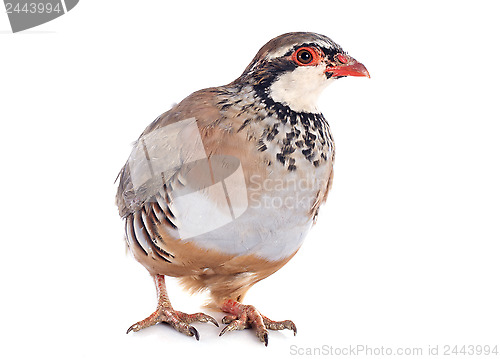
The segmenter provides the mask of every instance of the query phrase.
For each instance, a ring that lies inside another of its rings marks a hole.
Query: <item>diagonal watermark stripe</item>
[[[155,195],[168,189],[169,209],[174,212],[179,238],[186,239],[207,233],[226,225],[242,215],[248,207],[247,190],[242,165],[238,158],[228,155],[208,155],[203,143],[195,118],[188,118],[157,129],[142,136],[134,147],[127,163],[132,186],[124,193],[124,197],[131,207],[135,205],[142,205],[143,201],[156,199]]]
[[[35,27],[55,19],[63,15],[75,7],[79,0],[4,0],[6,12],[13,32],[18,32]]]

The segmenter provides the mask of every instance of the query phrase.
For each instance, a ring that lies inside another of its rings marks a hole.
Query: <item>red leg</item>
[[[297,331],[295,324],[291,320],[279,321],[273,321],[262,315],[260,313],[256,308],[250,305],[245,305],[230,299],[224,302],[221,308],[224,312],[231,314],[226,316],[221,320],[225,324],[229,324],[220,332],[219,336],[229,331],[238,330],[253,327],[256,332],[257,337],[267,346],[268,344],[268,333],[267,329],[274,330],[279,330],[288,329],[293,330],[295,336]]]
[[[165,280],[163,275],[155,275],[154,278],[158,299],[158,305],[156,310],[148,317],[143,320],[136,323],[127,330],[127,334],[131,331],[135,332],[153,325],[163,322],[170,324],[176,330],[189,336],[194,336],[199,341],[199,335],[196,329],[189,324],[193,322],[210,322],[217,326],[219,325],[216,320],[210,316],[201,313],[191,314],[187,314],[173,309],[167,294],[165,284]]]

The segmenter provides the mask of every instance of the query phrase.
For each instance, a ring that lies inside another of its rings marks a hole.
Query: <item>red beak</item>
[[[334,77],[341,76],[351,76],[366,77],[370,78],[370,74],[366,68],[362,63],[358,62],[354,59],[350,58],[348,63],[335,66],[331,65],[327,66],[326,72],[330,72]]]

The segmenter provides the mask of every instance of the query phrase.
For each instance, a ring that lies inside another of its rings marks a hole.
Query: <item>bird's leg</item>
[[[143,320],[136,323],[127,330],[127,334],[131,331],[135,332],[153,325],[163,322],[169,324],[176,330],[189,336],[194,336],[199,341],[199,335],[196,329],[190,325],[190,323],[197,322],[210,322],[218,327],[217,321],[213,318],[203,313],[187,314],[173,309],[167,294],[165,284],[165,280],[163,275],[155,275],[154,278],[158,299],[158,305],[156,310],[148,317]]]
[[[262,315],[254,306],[242,304],[234,300],[228,299],[222,305],[221,310],[229,314],[222,319],[223,324],[229,324],[220,332],[220,336],[229,331],[238,330],[253,327],[256,332],[257,337],[267,346],[268,344],[268,333],[267,329],[274,330],[279,330],[288,329],[293,330],[295,336],[297,331],[295,324],[291,320],[279,321],[274,321]]]

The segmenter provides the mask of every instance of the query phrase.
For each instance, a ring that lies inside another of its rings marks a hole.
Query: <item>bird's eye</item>
[[[297,54],[297,59],[300,63],[305,64],[307,64],[311,62],[313,57],[310,51],[305,49],[301,49]]]
[[[319,62],[320,58],[319,54],[313,48],[309,47],[302,47],[295,51],[295,52],[292,56],[292,58],[297,64],[302,66],[307,65],[312,66],[310,65],[315,65]]]

